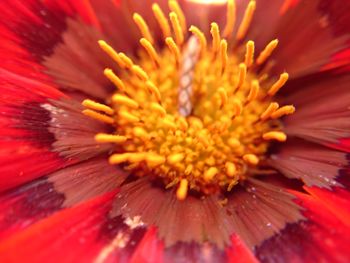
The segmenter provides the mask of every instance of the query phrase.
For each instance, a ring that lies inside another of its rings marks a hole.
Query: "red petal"
[[[350,228],[350,193],[343,188],[338,187],[331,190],[316,188],[318,187],[308,187],[304,186],[305,190],[320,201],[324,205],[341,221]]]
[[[252,252],[242,241],[238,236],[234,235],[233,235],[231,240],[232,242],[231,248],[226,249],[228,261],[226,262],[233,263],[257,263],[259,262]]]
[[[110,207],[110,203],[115,193],[110,193],[73,208],[64,210],[45,220],[38,223],[6,240],[0,241],[0,254],[3,262],[22,262],[25,257],[31,262],[89,262],[93,260],[103,245],[103,242],[99,241],[99,234],[107,212]]]

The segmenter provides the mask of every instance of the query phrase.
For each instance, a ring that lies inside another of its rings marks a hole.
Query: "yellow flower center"
[[[115,129],[115,134],[96,134],[96,141],[103,143],[116,143],[115,153],[109,159],[110,164],[122,164],[135,175],[162,180],[166,188],[177,187],[176,195],[179,200],[185,199],[189,190],[209,194],[221,191],[229,191],[240,181],[256,173],[263,164],[271,140],[282,142],[286,140],[279,118],[294,112],[294,107],[290,105],[280,107],[272,98],[288,80],[288,73],[282,73],[277,81],[271,81],[267,74],[258,74],[256,70],[258,66],[264,65],[277,45],[278,40],[272,40],[255,59],[254,41],[249,41],[244,45],[239,44],[248,31],[255,9],[256,1],[250,1],[237,31],[235,39],[231,45],[224,38],[231,39],[235,22],[235,2],[232,0],[227,2],[227,23],[222,35],[216,22],[211,24],[211,35],[210,42],[199,28],[191,26],[188,38],[186,19],[177,1],[169,0],[170,12],[168,20],[158,5],[154,4],[152,9],[164,36],[164,45],[157,47],[147,24],[139,14],[134,14],[133,18],[141,33],[140,48],[136,63],[124,53],[118,53],[104,41],[99,41],[100,47],[122,68],[117,74],[107,68],[104,73],[116,87],[116,91],[108,101],[109,106],[86,99],[82,104],[87,108],[82,113],[98,120],[111,124]]]

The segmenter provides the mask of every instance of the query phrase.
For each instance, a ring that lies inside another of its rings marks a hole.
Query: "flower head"
[[[276,0],[266,1],[153,1],[35,1],[0,3],[3,15],[0,32],[3,41],[0,47],[3,66],[0,72],[1,175],[0,190],[0,256],[7,262],[16,262],[27,255],[35,262],[57,261],[110,262],[190,262],[329,261],[344,262],[348,260],[350,206],[347,174],[350,131],[349,90],[349,75],[348,4],[320,0],[300,1]]]

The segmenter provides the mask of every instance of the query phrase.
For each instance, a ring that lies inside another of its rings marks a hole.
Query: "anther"
[[[234,163],[230,162],[226,162],[225,166],[226,170],[226,174],[230,177],[234,177],[236,173],[236,167]]]
[[[170,36],[171,35],[171,31],[170,26],[166,17],[161,9],[158,4],[154,3],[152,6],[152,9],[155,17],[162,31],[163,35],[165,38]]]
[[[149,78],[148,74],[139,66],[138,65],[134,65],[131,67],[131,71],[138,77],[142,80],[145,81],[147,81]]]
[[[270,96],[274,96],[285,84],[288,81],[289,75],[288,73],[282,73],[280,76],[279,80],[273,84],[273,86],[269,89],[268,94]]]
[[[112,124],[114,123],[114,119],[110,117],[99,113],[89,109],[86,109],[82,111],[83,114],[87,116],[97,120],[108,124]]]
[[[167,163],[171,164],[169,165],[174,165],[182,161],[185,157],[185,155],[181,153],[177,153],[175,154],[169,155],[167,158]]]
[[[152,102],[150,106],[151,109],[156,112],[162,117],[165,117],[166,115],[166,111],[160,104],[153,102]]]
[[[147,24],[142,17],[138,13],[134,13],[133,18],[134,21],[138,27],[140,31],[142,36],[147,39],[147,40],[153,44],[154,42],[153,38],[150,32]]]
[[[124,53],[122,52],[120,52],[118,53],[120,58],[123,62],[125,65],[125,67],[130,69],[133,65],[134,64],[132,60]]]
[[[170,129],[174,131],[178,128],[177,127],[176,125],[170,118],[166,117],[162,120],[162,122],[163,126],[168,129]]]
[[[203,176],[205,181],[207,181],[207,182],[212,180],[215,176],[216,175],[220,172],[219,171],[216,167],[211,167],[205,171],[204,176]]]
[[[260,87],[259,86],[259,81],[257,80],[253,80],[251,86],[250,91],[247,98],[247,102],[250,102],[256,99],[258,95]]]
[[[112,96],[112,100],[113,102],[118,104],[119,105],[124,105],[131,108],[136,109],[140,108],[139,107],[139,104],[134,100],[126,96],[118,94],[116,94]]]
[[[145,130],[141,127],[134,127],[133,130],[133,135],[137,137],[145,140],[149,138],[147,131]]]
[[[143,38],[141,40],[140,38],[140,43],[144,48],[150,57],[154,62],[157,65],[159,65],[159,57],[154,47],[153,46],[147,39]]]
[[[233,32],[236,20],[236,5],[235,0],[228,0],[227,3],[227,8],[226,21],[226,25],[223,33],[226,38],[230,37]]]
[[[124,68],[125,66],[124,62],[121,59],[116,51],[109,45],[104,41],[103,40],[99,40],[98,43],[102,50],[110,56],[120,67]]]
[[[117,76],[114,73],[111,69],[105,69],[104,71],[104,75],[119,89],[124,92],[125,92],[126,89],[124,84],[122,80]]]
[[[146,159],[147,165],[151,168],[153,168],[158,166],[164,164],[166,160],[165,157],[159,155],[153,154],[149,153],[151,154],[147,154]]]
[[[185,200],[187,196],[188,188],[188,180],[186,179],[182,179],[180,182],[180,183],[176,192],[177,199],[183,201],[181,200]]]
[[[147,81],[146,84],[147,89],[148,89],[153,96],[154,96],[158,103],[162,102],[161,101],[161,95],[159,90],[154,84],[152,81]]]
[[[277,131],[273,131],[269,132],[263,134],[263,139],[266,140],[276,140],[280,142],[283,142],[287,140],[287,137],[285,133]]]
[[[125,153],[121,154],[114,154],[109,157],[109,163],[112,164],[120,164],[124,162],[127,162],[128,161],[129,153]]]
[[[227,48],[227,42],[224,38],[222,41],[221,39],[220,46],[220,50],[221,66],[221,73],[222,75],[225,71],[227,64],[228,59]]]
[[[259,55],[256,62],[259,65],[263,64],[271,55],[274,50],[277,46],[278,44],[278,40],[276,39],[274,40],[272,40]]]
[[[271,102],[273,103],[270,103],[267,109],[261,114],[260,118],[263,122],[264,121],[271,117],[271,114],[275,112],[279,107],[279,104],[275,102]]]
[[[203,32],[198,28],[194,26],[191,26],[189,30],[191,32],[198,38],[201,48],[202,53],[206,51],[207,43],[206,37],[205,36]]]
[[[247,72],[247,67],[244,63],[240,63],[239,65],[238,72],[238,79],[237,88],[238,88],[242,87],[245,81]]]
[[[245,59],[245,63],[248,68],[254,63],[254,52],[255,46],[254,42],[250,40],[250,41],[247,42],[246,47]]]
[[[82,102],[82,105],[89,109],[103,112],[109,115],[113,115],[114,114],[114,110],[108,106],[103,104],[92,101],[92,100],[87,99]]]
[[[237,99],[235,99],[232,104],[234,109],[234,116],[232,117],[240,116],[243,110],[243,107],[241,101]]]
[[[227,102],[228,100],[228,96],[226,90],[222,87],[220,87],[217,92],[218,92],[218,93],[220,97],[220,108],[223,108]]]
[[[182,45],[184,41],[184,35],[180,25],[178,17],[176,13],[174,12],[172,12],[169,14],[171,23],[175,34],[175,38],[176,42],[178,45]]]
[[[135,123],[140,122],[140,119],[136,116],[124,110],[120,110],[118,113],[119,117],[124,120],[131,123]]]
[[[220,34],[219,27],[217,23],[213,22],[212,24],[211,22],[211,28],[210,32],[212,36],[212,49],[214,53],[217,53],[220,49],[220,45],[221,39]]]
[[[236,38],[237,40],[241,40],[245,37],[247,33],[253,18],[256,7],[256,3],[255,0],[251,0],[248,5],[245,12],[243,19],[239,27]]]
[[[288,105],[284,106],[280,108],[271,114],[271,118],[273,119],[277,119],[283,116],[293,114],[295,111],[295,107],[291,105]]]
[[[109,134],[100,133],[95,135],[95,141],[99,142],[100,143],[116,143],[116,144],[120,143],[124,143],[128,138],[125,136]]]
[[[184,14],[181,8],[176,0],[171,0],[168,2],[169,8],[170,10],[174,12],[178,16],[179,22],[183,31],[184,32],[185,32],[187,27],[186,23],[186,19]]]
[[[173,54],[177,63],[178,64],[179,64],[180,58],[180,51],[178,47],[173,39],[174,38],[168,37],[167,36],[166,40],[165,40],[168,47]]]
[[[259,158],[254,154],[246,154],[243,156],[243,160],[247,163],[251,165],[255,165],[254,166],[258,164],[259,162]]]

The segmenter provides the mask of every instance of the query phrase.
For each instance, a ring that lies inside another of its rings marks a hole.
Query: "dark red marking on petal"
[[[349,228],[344,226],[341,221],[334,217],[333,213],[329,210],[320,202],[311,196],[295,192],[292,193],[297,196],[297,203],[305,209],[303,213],[307,220],[301,222],[287,225],[281,232],[270,239],[265,241],[261,246],[257,247],[255,252],[258,258],[262,262],[348,262],[350,258],[348,249],[350,244],[349,232]]]
[[[104,244],[98,238],[101,227],[105,221],[112,200],[116,192],[114,192],[89,201],[76,207],[64,210],[44,220],[37,223],[31,227],[10,237],[0,242],[0,254],[3,262],[20,262],[25,258],[29,258],[31,262],[90,262],[94,260],[97,256]]]

